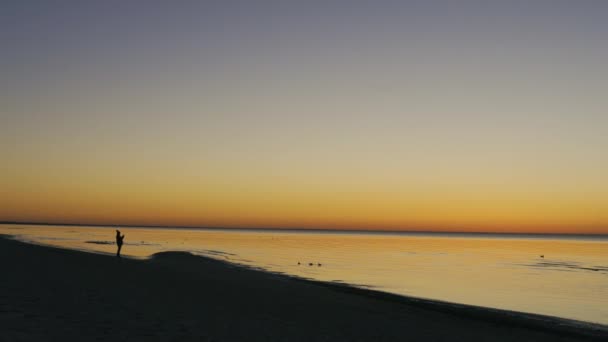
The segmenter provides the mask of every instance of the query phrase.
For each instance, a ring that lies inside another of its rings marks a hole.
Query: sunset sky
[[[11,1],[0,4],[0,221],[14,221],[185,226],[527,232],[608,233],[608,1],[210,1]]]

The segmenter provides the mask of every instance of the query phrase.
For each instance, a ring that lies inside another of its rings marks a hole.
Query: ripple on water
[[[579,262],[571,261],[537,261],[539,262],[519,264],[522,266],[528,267],[532,267],[538,269],[542,269],[562,271],[585,271],[607,273],[608,275],[608,266],[603,266],[599,265],[597,266],[585,265]]]

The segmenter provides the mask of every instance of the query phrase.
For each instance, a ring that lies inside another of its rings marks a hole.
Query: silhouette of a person
[[[116,256],[120,258],[120,252],[123,244],[123,240],[125,236],[126,235],[121,235],[120,231],[118,230],[116,230],[116,238],[117,250],[117,254]]]

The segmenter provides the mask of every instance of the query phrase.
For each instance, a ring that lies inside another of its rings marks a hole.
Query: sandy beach
[[[0,237],[0,261],[3,275],[0,279],[0,341],[75,341],[92,340],[125,341],[447,341],[458,340],[481,341],[571,341],[608,339],[607,329],[602,326],[538,316],[404,297],[334,284],[312,282],[245,268],[210,259],[177,252],[161,253],[146,261],[27,244]]]

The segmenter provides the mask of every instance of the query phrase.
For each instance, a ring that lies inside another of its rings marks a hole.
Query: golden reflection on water
[[[122,254],[134,257],[147,257],[160,251],[180,250],[274,271],[325,281],[337,281],[365,286],[400,294],[482,306],[537,313],[608,324],[608,240],[518,238],[469,236],[401,235],[333,233],[315,233],[206,230],[183,230],[124,228],[120,230],[126,235]],[[68,248],[114,254],[116,250],[113,228],[57,226],[22,226],[0,225],[0,233],[14,235],[23,240]]]

